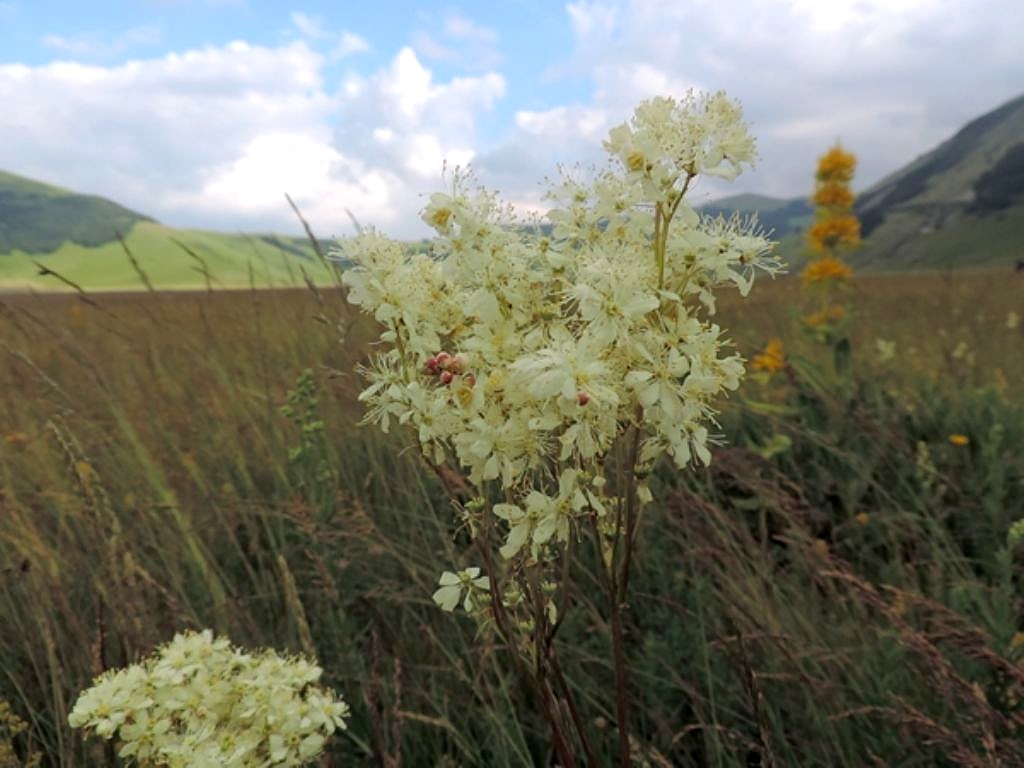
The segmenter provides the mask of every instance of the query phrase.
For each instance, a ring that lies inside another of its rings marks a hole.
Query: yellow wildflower
[[[752,360],[752,366],[753,370],[771,373],[777,372],[785,367],[785,359],[783,351],[783,344],[780,338],[773,338],[766,346],[764,351],[754,356]]]
[[[845,214],[821,219],[815,222],[809,229],[807,235],[808,243],[814,251],[825,253],[840,247],[846,248],[854,246],[860,242],[860,222],[854,214]]]
[[[839,305],[830,305],[805,317],[805,323],[812,328],[816,328],[837,323],[844,319],[846,312],[845,308]]]
[[[845,182],[831,180],[820,183],[812,196],[812,200],[817,206],[832,207],[847,209],[852,207],[854,200],[854,196]]]
[[[809,263],[802,274],[802,278],[805,285],[810,285],[829,281],[844,282],[852,278],[854,271],[842,260],[832,256],[824,256],[813,260]]]
[[[970,441],[966,435],[959,433],[953,433],[948,436],[949,442],[953,445],[962,447],[968,445]]]
[[[817,172],[817,178],[822,181],[848,183],[852,180],[856,165],[856,159],[853,154],[845,151],[837,144],[828,150],[819,160]]]

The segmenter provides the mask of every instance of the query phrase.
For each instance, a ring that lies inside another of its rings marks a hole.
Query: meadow
[[[357,365],[376,329],[349,309],[340,289],[0,296],[0,701],[0,766],[118,766],[111,746],[82,740],[66,723],[75,696],[103,669],[132,662],[181,629],[210,627],[240,643],[314,654],[354,712],[347,731],[336,735],[322,765],[524,766],[549,764],[546,726],[528,692],[501,662],[502,648],[472,643],[477,628],[463,615],[440,612],[430,598],[437,577],[467,546],[436,475],[424,466],[410,436],[361,427]],[[708,468],[658,470],[644,524],[625,627],[633,674],[634,762],[644,766],[1008,766],[1024,764],[1023,549],[1009,531],[1024,515],[1024,277],[1003,271],[859,276],[850,292],[852,353],[838,371],[828,349],[796,329],[803,295],[795,277],[760,282],[745,302],[728,293],[720,298],[719,320],[748,359],[779,336],[787,362],[780,371],[750,375],[719,416],[722,442]],[[615,711],[604,610],[589,598],[599,587],[582,580],[559,637],[568,678],[589,715],[585,727],[612,765]]]

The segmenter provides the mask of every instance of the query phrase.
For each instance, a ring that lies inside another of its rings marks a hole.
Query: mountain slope
[[[100,197],[77,194],[12,174],[0,171],[0,254],[18,250],[36,253],[53,252],[66,242],[88,247],[99,246],[116,240],[117,233],[126,234],[136,223],[151,219]]]
[[[865,246],[852,257],[856,265],[883,268],[902,268],[918,266],[974,266],[1006,263],[1021,255],[1020,239],[1024,229],[1024,95],[968,123],[951,138],[861,194],[856,208],[865,235]]]

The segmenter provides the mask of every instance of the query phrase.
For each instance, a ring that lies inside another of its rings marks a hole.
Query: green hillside
[[[134,226],[124,240],[141,270],[156,289],[184,289],[205,287],[209,274],[210,286],[225,288],[248,287],[252,283],[260,287],[277,287],[304,284],[303,270],[318,282],[330,281],[328,271],[316,258],[309,243],[302,238],[227,234],[196,230],[183,230],[166,227],[151,221],[141,221]],[[144,289],[145,284],[120,243],[115,240],[95,247],[66,242],[51,253],[30,253],[20,250],[0,255],[0,290],[63,290],[69,287],[53,276],[42,273],[37,263],[88,290]]]
[[[18,250],[34,253],[54,252],[66,242],[85,247],[94,247],[116,241],[117,233],[127,233],[136,223],[153,220],[100,197],[77,194],[12,174],[0,171],[0,254]]]
[[[270,235],[240,235],[170,228],[103,198],[78,194],[12,174],[0,171],[0,290],[70,290],[70,286],[48,270],[88,290],[117,290],[145,288],[140,269],[156,289],[228,287],[303,285],[303,270],[319,283],[331,278],[305,238]],[[131,258],[117,236],[123,237]]]
[[[951,138],[861,194],[856,210],[862,222],[865,244],[852,258],[857,265],[885,269],[949,266],[989,266],[1011,262],[1024,254],[1024,107],[1024,95],[968,123]]]

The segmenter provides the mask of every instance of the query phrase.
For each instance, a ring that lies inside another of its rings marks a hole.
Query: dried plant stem
[[[491,588],[489,592],[491,613],[499,634],[507,646],[517,672],[533,689],[551,731],[552,748],[563,766],[573,766],[577,764],[575,753],[566,734],[557,699],[545,677],[541,663],[543,657],[538,647],[538,668],[533,674],[524,663],[510,628],[507,615],[497,586],[499,582],[488,542],[492,519],[488,512],[484,516],[484,529],[476,539],[477,548],[481,555],[484,571],[488,577]]]
[[[626,478],[624,501],[620,508],[616,527],[615,548],[622,542],[621,564],[617,571],[614,559],[609,568],[608,582],[616,693],[616,715],[618,723],[620,765],[626,768],[631,765],[631,748],[630,741],[631,723],[630,672],[626,653],[623,611],[625,604],[639,515],[637,503],[637,464],[642,431],[634,423],[627,434],[629,447],[625,462]]]

